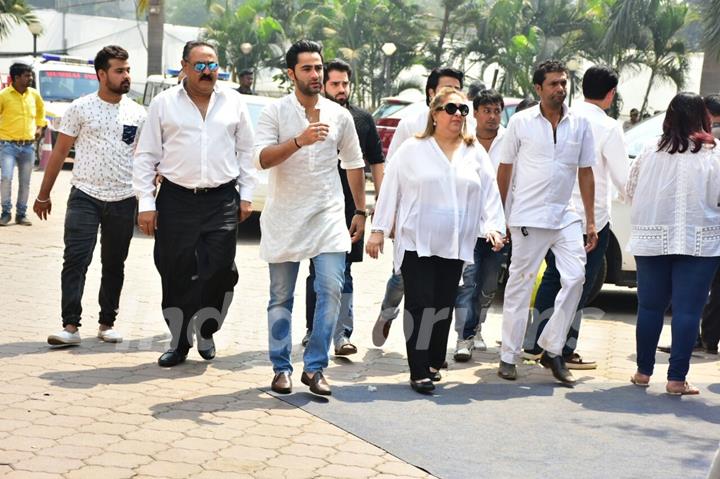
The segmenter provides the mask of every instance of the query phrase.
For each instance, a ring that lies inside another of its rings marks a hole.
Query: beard
[[[128,93],[130,89],[130,82],[128,81],[124,81],[118,84],[112,84],[108,83],[108,90],[109,90],[114,93],[120,95]]]
[[[338,99],[338,98],[334,96],[329,94],[326,91],[326,97],[330,100],[342,106],[346,107],[348,104],[348,98],[346,97],[342,99]]]
[[[320,94],[321,88],[319,81],[317,87],[313,86],[309,82],[307,83],[296,80],[296,88],[303,94],[307,96],[314,96]]]

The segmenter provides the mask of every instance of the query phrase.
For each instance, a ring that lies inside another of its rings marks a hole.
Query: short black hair
[[[9,72],[12,82],[18,77],[22,75],[27,72],[33,72],[32,67],[27,64],[19,62],[11,64]]]
[[[708,95],[704,97],[704,103],[707,109],[711,115],[716,116],[720,116],[720,95],[714,94],[712,95]]]
[[[480,81],[476,81],[468,85],[468,92],[467,94],[468,100],[473,101],[482,91],[487,89],[484,83]]]
[[[473,100],[473,107],[475,111],[482,105],[488,105],[499,104],[502,111],[504,108],[504,101],[502,95],[494,89],[485,89],[480,91],[477,95]]]
[[[630,111],[631,116],[633,114],[638,114],[640,113],[638,109],[636,108],[632,108]]]
[[[533,98],[524,98],[523,100],[518,103],[515,109],[516,113],[524,110],[530,108],[539,104],[539,101]]]
[[[318,53],[323,61],[322,52],[322,46],[320,43],[313,41],[304,39],[293,43],[286,53],[286,60],[287,68],[294,70],[294,69],[298,62],[299,53]]]
[[[102,48],[95,57],[94,62],[94,66],[96,73],[102,70],[106,71],[110,68],[110,59],[128,60],[129,56],[128,52],[122,47],[115,45],[110,45]]]
[[[250,69],[244,69],[240,71],[239,74],[240,77],[248,75],[254,75],[254,70]]]
[[[542,85],[544,82],[547,73],[567,73],[568,70],[563,62],[556,60],[546,60],[538,65],[534,71],[532,80],[534,85]]]
[[[586,99],[597,100],[603,100],[612,89],[616,88],[619,82],[619,77],[617,72],[609,66],[603,65],[596,65],[587,69],[583,77],[582,84],[583,94]]]
[[[348,79],[351,79],[352,75],[352,68],[348,63],[341,59],[336,58],[326,63],[324,70],[324,83],[327,83],[329,76],[329,72],[333,71],[337,71],[344,72],[348,74]]]
[[[216,46],[208,42],[202,41],[193,40],[188,42],[183,46],[182,58],[185,62],[189,60],[189,56],[191,52],[194,48],[201,47],[209,47],[214,51],[217,57],[217,51]]]
[[[448,67],[436,68],[431,71],[427,79],[425,90],[426,96],[426,102],[429,107],[430,103],[430,97],[429,90],[437,90],[440,78],[444,76],[454,78],[459,81],[461,90],[463,88],[464,74],[463,72],[457,69]]]

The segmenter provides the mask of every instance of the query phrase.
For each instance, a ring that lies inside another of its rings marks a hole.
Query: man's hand
[[[51,213],[52,203],[49,195],[46,201],[40,201],[39,196],[35,201],[33,206],[33,210],[41,220],[47,220],[47,216]]]
[[[297,143],[302,147],[314,144],[319,141],[324,141],[329,132],[329,125],[321,122],[317,122],[313,123],[310,123],[306,130],[296,138]]]
[[[504,244],[509,244],[511,241],[511,234],[510,227],[508,226],[506,226],[506,235],[503,239]]]
[[[157,211],[146,211],[138,213],[138,225],[142,233],[149,236],[154,236],[154,232],[157,228]]]
[[[379,253],[383,253],[384,239],[383,233],[379,232],[373,232],[370,236],[367,242],[366,247],[366,251],[369,256],[374,259],[378,258]]]
[[[39,140],[42,136],[44,128],[45,127],[36,127],[35,138],[35,140]]]
[[[597,232],[594,224],[588,224],[585,243],[586,243],[585,248],[586,253],[590,252],[597,246],[598,238]]]
[[[491,244],[492,250],[496,252],[500,251],[503,247],[505,243],[503,236],[497,231],[492,231],[486,234],[486,240]]]
[[[240,223],[244,222],[248,218],[249,218],[252,213],[252,202],[248,201],[241,200],[240,205],[238,212],[238,222]]]
[[[349,229],[349,232],[351,236],[351,242],[355,243],[359,241],[363,238],[364,234],[364,230],[366,217],[362,215],[354,215]]]

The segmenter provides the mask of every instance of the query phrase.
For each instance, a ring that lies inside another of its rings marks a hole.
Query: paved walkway
[[[2,256],[0,297],[3,338],[0,345],[0,367],[3,381],[0,390],[0,477],[45,478],[205,477],[209,478],[344,477],[371,478],[430,477],[427,473],[342,429],[266,393],[272,374],[266,354],[267,333],[265,311],[268,294],[268,266],[258,259],[257,233],[244,233],[239,240],[237,264],[241,276],[227,321],[215,339],[219,354],[213,362],[205,362],[192,350],[187,363],[171,369],[158,368],[155,361],[170,341],[160,314],[160,282],[152,260],[152,241],[138,234],[132,242],[117,327],[127,340],[115,346],[95,340],[99,278],[99,248],[88,273],[84,301],[85,309],[82,346],[51,351],[45,341],[48,334],[59,330],[60,274],[62,263],[62,229],[70,172],[62,171],[55,188],[53,213],[48,223],[33,219],[33,227],[12,226],[0,229],[0,249]],[[358,384],[405,384],[407,377],[403,340],[398,327],[382,350],[372,347],[370,334],[391,265],[390,254],[377,261],[368,259],[354,266],[357,357],[334,360],[326,375],[335,389]],[[600,368],[586,375],[585,382],[625,385],[634,368],[633,296],[620,290],[608,299],[605,318],[585,321],[579,350],[600,362]],[[452,365],[447,377],[464,385],[498,381],[494,373],[498,355],[493,351],[476,355],[470,364]],[[691,380],[705,384],[720,383],[720,366],[716,358],[697,358],[691,369]],[[298,281],[293,335],[297,344],[304,329],[304,281]],[[552,381],[547,371],[533,365],[523,365],[519,384]],[[485,335],[490,345],[500,338],[499,308],[490,314]],[[33,173],[31,198],[40,186],[41,173]],[[648,395],[662,395],[664,381],[657,381]],[[295,394],[307,394],[295,373]],[[659,379],[664,375],[665,355],[659,355]],[[296,372],[302,368],[296,347]]]

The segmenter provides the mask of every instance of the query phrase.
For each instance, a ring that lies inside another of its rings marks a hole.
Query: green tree
[[[720,92],[720,0],[705,0],[701,7],[704,20],[704,57],[700,90],[700,94],[704,95],[711,94],[715,94]]]
[[[37,22],[37,17],[31,11],[24,0],[0,0],[0,39],[6,38],[14,25],[28,25]]]
[[[162,58],[164,34],[164,0],[138,0],[137,7],[137,13],[139,17],[146,16],[147,20],[147,49],[148,53],[147,70],[147,75],[158,74],[162,74]]]

